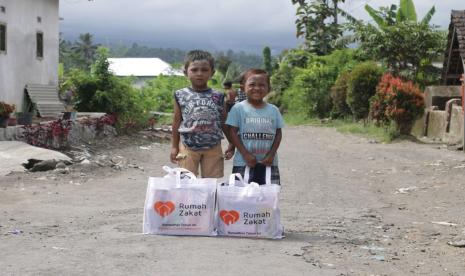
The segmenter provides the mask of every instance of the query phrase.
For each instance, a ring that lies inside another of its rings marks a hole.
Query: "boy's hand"
[[[265,158],[264,158],[259,162],[266,166],[272,166],[274,158],[274,156],[266,155]]]
[[[248,166],[252,168],[255,167],[255,166],[257,163],[256,157],[252,154],[250,153],[246,153],[248,154],[243,155],[243,157],[247,165]]]
[[[177,164],[178,162],[177,156],[179,152],[179,148],[173,147],[172,147],[170,155],[170,159],[172,163]]]
[[[227,149],[224,154],[226,160],[230,160],[233,156],[235,151],[235,148],[233,144],[229,144]]]

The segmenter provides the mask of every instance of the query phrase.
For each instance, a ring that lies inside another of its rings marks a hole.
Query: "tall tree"
[[[229,67],[231,63],[232,62],[230,58],[222,54],[218,55],[215,60],[216,65],[216,69],[221,73],[223,77],[225,77]]]
[[[271,76],[273,68],[272,65],[271,51],[269,47],[267,45],[263,50],[263,58],[264,68],[268,73]]]
[[[393,26],[399,23],[404,22],[411,22],[424,24],[428,25],[431,19],[435,12],[435,7],[433,6],[426,14],[420,22],[417,21],[417,15],[415,6],[412,0],[400,0],[399,5],[400,6],[392,5],[389,7],[380,7],[378,11],[366,3],[365,9],[372,18],[376,23],[379,28],[384,28],[388,26]]]
[[[308,50],[319,55],[326,55],[336,48],[335,42],[342,34],[342,28],[338,23],[338,3],[342,3],[346,0],[314,0],[310,1],[304,0],[292,0],[292,3],[298,5],[296,15],[297,15],[296,24],[297,32],[295,36],[305,38],[305,45]]]
[[[431,26],[429,23],[435,11],[434,5],[422,19],[418,22],[414,4],[412,0],[400,0],[399,6],[393,5],[389,7],[381,7],[377,10],[368,5],[364,7],[376,24],[374,25],[360,21],[354,22],[354,28],[362,53],[364,53],[370,58],[381,61],[395,74],[403,76],[416,81],[422,85],[433,83],[439,75],[436,69],[431,65],[433,60],[442,52],[445,46],[443,35],[437,28],[437,26]]]
[[[90,65],[93,63],[96,52],[98,45],[93,44],[93,37],[90,33],[86,33],[84,34],[80,34],[78,41],[77,40],[72,48],[72,49],[75,53],[79,54],[84,62],[84,64],[86,68],[90,68]]]

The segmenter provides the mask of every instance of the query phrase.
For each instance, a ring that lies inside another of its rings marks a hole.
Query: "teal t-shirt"
[[[268,103],[262,108],[256,108],[251,105],[247,101],[243,101],[234,105],[228,115],[226,123],[228,125],[239,128],[238,134],[245,148],[256,157],[258,161],[262,160],[271,148],[276,134],[276,130],[283,127],[284,125],[283,119],[277,107]],[[233,166],[245,166],[246,163],[239,151],[236,151],[233,162]],[[277,166],[278,162],[277,153],[273,161],[273,166]]]

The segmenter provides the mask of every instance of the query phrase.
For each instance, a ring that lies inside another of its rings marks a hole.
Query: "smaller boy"
[[[266,71],[259,69],[249,69],[244,74],[241,81],[241,86],[244,89],[247,96],[247,100],[235,104],[228,115],[226,123],[229,128],[231,141],[237,150],[234,156],[233,165],[233,173],[240,173],[243,177],[247,166],[251,168],[249,180],[263,184],[265,183],[263,174],[267,166],[271,166],[271,183],[280,185],[280,176],[279,172],[277,151],[281,142],[282,136],[283,119],[277,107],[264,101],[265,96],[270,92],[270,78]]]
[[[225,128],[224,123],[226,116],[226,112],[224,108],[224,94],[208,87],[208,81],[214,74],[214,60],[209,52],[198,50],[193,50],[188,53],[185,60],[184,69],[184,73],[191,83],[191,87],[187,87],[174,92],[174,117],[172,127],[172,147],[170,155],[171,162],[176,163],[181,167],[186,169],[198,175],[200,166],[201,176],[205,178],[219,178],[223,177],[224,171],[224,159],[221,146],[221,142]],[[227,138],[230,136],[225,132]],[[232,155],[228,152],[228,156]]]

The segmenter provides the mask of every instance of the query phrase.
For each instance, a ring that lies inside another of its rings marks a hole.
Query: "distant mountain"
[[[133,43],[131,47],[129,47],[122,45],[107,45],[106,47],[110,48],[110,57],[157,57],[171,64],[178,63],[183,63],[185,55],[189,51],[176,48],[153,48],[146,46],[138,45],[137,43]],[[226,57],[234,63],[236,63],[243,69],[254,67],[263,67],[263,59],[261,55],[247,53],[243,51],[235,52],[231,49],[226,51],[213,51],[212,53],[215,57],[224,56]]]

